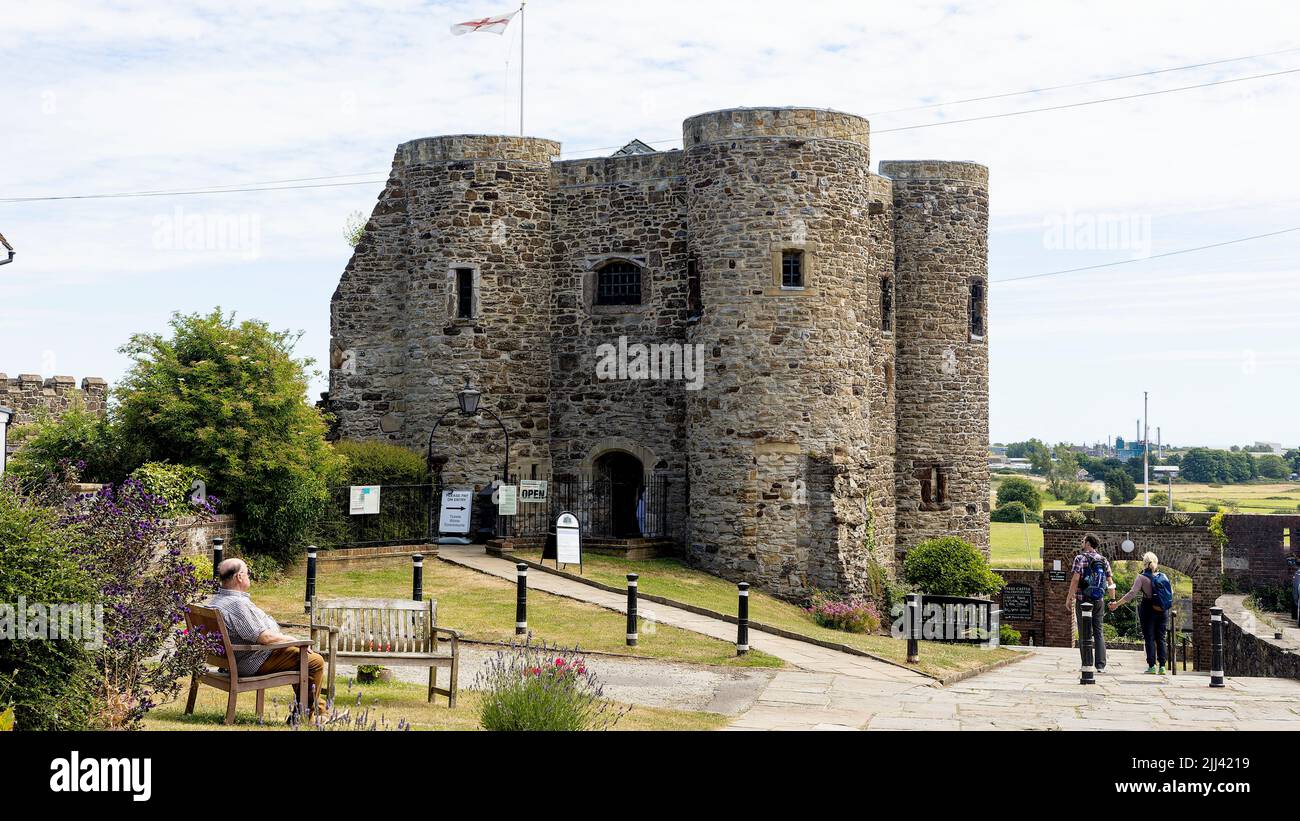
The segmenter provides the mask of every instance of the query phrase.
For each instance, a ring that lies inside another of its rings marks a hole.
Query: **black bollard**
[[[1084,603],[1081,605],[1080,644],[1082,659],[1080,685],[1095,685],[1095,662],[1094,653],[1092,603]]]
[[[1182,668],[1185,673],[1187,669],[1187,646],[1188,640],[1186,636],[1181,637],[1181,650]]]
[[[317,547],[314,545],[309,545],[307,549],[307,561],[304,614],[310,614],[312,611],[312,607],[316,591],[317,561]]]
[[[1170,645],[1165,652],[1166,661],[1169,661],[1169,672],[1170,676],[1178,676],[1178,646],[1175,644],[1174,625],[1178,623],[1178,611],[1168,611],[1166,618],[1170,621],[1165,622],[1165,633],[1170,636],[1166,643]]]
[[[907,642],[907,662],[912,663],[919,663],[919,639],[921,628],[921,595],[917,593],[911,593],[906,596],[905,626],[908,637]]]
[[[633,647],[637,646],[638,638],[637,597],[638,574],[630,573],[626,575],[627,583],[627,621],[626,642],[627,646]]]
[[[1211,656],[1210,687],[1219,688],[1225,687],[1223,631],[1223,623],[1222,608],[1212,606],[1210,613],[1212,635],[1211,636]]]
[[[524,635],[527,631],[527,574],[528,566],[523,563],[517,563],[517,601],[515,635]]]
[[[738,583],[738,624],[736,649],[738,656],[747,654],[749,650],[749,583]]]
[[[224,557],[224,540],[218,537],[212,539],[212,574],[213,580],[219,583],[218,568]]]
[[[412,599],[416,601],[423,601],[423,596],[422,576],[423,570],[423,555],[418,553],[412,555],[413,566]]]

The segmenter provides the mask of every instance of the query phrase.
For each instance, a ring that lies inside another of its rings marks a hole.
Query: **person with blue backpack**
[[[1164,675],[1166,668],[1166,647],[1163,637],[1165,632],[1167,615],[1173,604],[1172,584],[1166,574],[1158,571],[1158,556],[1149,551],[1142,555],[1143,571],[1135,577],[1132,588],[1125,596],[1109,605],[1111,612],[1140,595],[1141,599],[1138,609],[1139,622],[1142,631],[1148,668],[1144,673]]]
[[[1073,559],[1070,589],[1067,599],[1067,607],[1075,614],[1081,636],[1083,628],[1082,605],[1088,603],[1092,605],[1091,623],[1093,636],[1095,672],[1101,673],[1106,666],[1106,651],[1103,630],[1105,609],[1102,605],[1106,598],[1115,599],[1115,586],[1109,561],[1098,552],[1099,542],[1096,536],[1089,534],[1084,537],[1083,551]],[[1087,661],[1083,656],[1083,641],[1079,642],[1082,663]]]

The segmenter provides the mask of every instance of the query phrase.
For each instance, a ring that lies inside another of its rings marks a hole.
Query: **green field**
[[[1300,513],[1300,482],[1259,482],[1219,485],[1176,482],[1172,485],[1175,504],[1184,505],[1189,512],[1205,511],[1209,505],[1217,505],[1221,511],[1235,506],[1241,513]],[[1044,509],[1071,507],[1047,492],[1045,479],[1034,476],[1023,476],[1037,485],[1043,495]],[[990,504],[995,504],[998,485],[1005,476],[995,475],[991,484]],[[1153,481],[1150,485],[1151,494],[1168,492],[1168,484]],[[1142,484],[1138,484],[1138,497],[1128,506],[1143,506]]]

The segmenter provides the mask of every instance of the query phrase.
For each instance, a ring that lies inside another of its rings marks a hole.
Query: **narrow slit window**
[[[880,295],[881,305],[881,330],[888,333],[894,331],[894,284],[892,278],[884,277],[881,281],[881,291]]]
[[[979,278],[971,281],[970,290],[970,304],[969,309],[970,317],[969,321],[970,327],[970,332],[973,337],[983,337],[985,333],[985,313],[986,309],[985,282]]]
[[[782,252],[782,287],[789,288],[803,288],[805,283],[804,270],[804,252],[800,250],[787,250]]]
[[[688,318],[696,318],[702,316],[702,292],[697,258],[693,255],[688,258],[687,267],[688,301]]]
[[[634,263],[623,261],[615,261],[602,266],[597,273],[597,283],[595,304],[600,305],[641,305],[642,269]]]
[[[457,268],[456,273],[457,295],[457,318],[473,318],[474,298],[474,273],[472,268]]]

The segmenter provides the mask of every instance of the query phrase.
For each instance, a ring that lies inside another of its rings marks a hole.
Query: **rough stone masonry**
[[[861,592],[872,560],[891,566],[898,552],[932,536],[955,535],[988,547],[987,168],[968,162],[895,161],[870,172],[869,122],[855,115],[809,108],[745,108],[706,113],[684,121],[684,149],[559,161],[559,143],[538,138],[468,135],[423,138],[399,145],[387,183],[332,299],[329,404],[343,438],[386,440],[420,449],[467,376],[512,433],[510,473],[528,477],[599,477],[630,469],[670,478],[666,518],[689,560],[723,576],[754,582],[781,595],[804,596],[812,587]],[[599,351],[620,346],[666,345],[703,356],[703,380],[599,377]],[[450,455],[444,475],[453,482],[483,483],[501,472],[503,443],[490,427],[457,418],[439,450]]]

